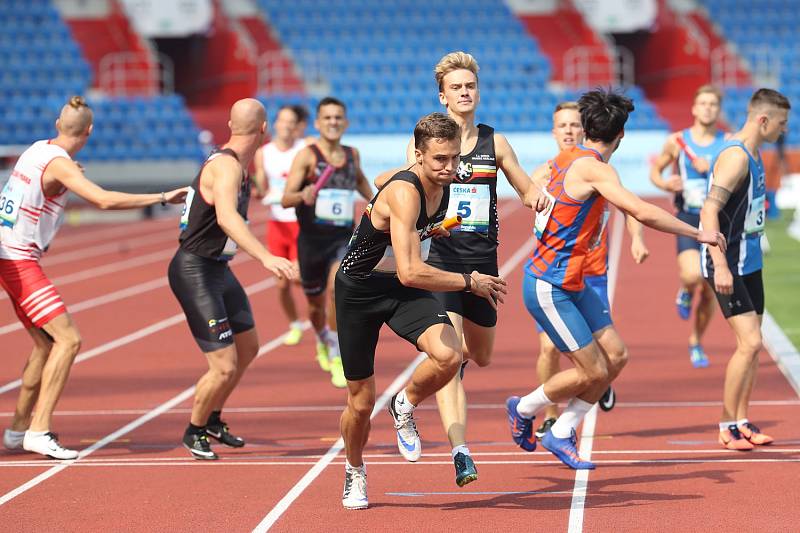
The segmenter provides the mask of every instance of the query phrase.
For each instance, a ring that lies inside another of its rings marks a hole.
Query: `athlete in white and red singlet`
[[[18,317],[33,339],[34,347],[23,372],[20,394],[10,428],[5,430],[3,442],[7,449],[21,448],[58,459],[75,459],[79,453],[62,447],[50,429],[53,411],[68,377],[70,368],[80,346],[80,336],[60,296],[39,265],[39,260],[63,222],[67,191],[73,192],[101,209],[124,209],[145,207],[160,202],[181,203],[185,196],[185,188],[159,194],[128,194],[104,190],[86,178],[73,158],[85,145],[92,130],[92,112],[81,97],[75,96],[63,107],[56,125],[58,136],[54,139],[37,141],[21,155],[0,195],[0,282],[9,296]],[[33,405],[38,408],[32,416]]]

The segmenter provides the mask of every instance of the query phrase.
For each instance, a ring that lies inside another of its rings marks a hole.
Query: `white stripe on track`
[[[194,395],[196,386],[193,385],[167,401],[163,403],[131,422],[104,437],[80,452],[77,459],[63,462],[49,469],[0,497],[0,507],[21,494],[45,481],[72,465],[78,463],[93,453],[173,408]],[[282,345],[285,334],[282,334],[261,346],[254,360]],[[308,327],[307,323],[304,328]]]
[[[254,529],[253,533],[262,533],[268,531],[283,514],[287,511],[290,506],[338,455],[345,448],[341,436],[336,442],[289,491],[270,511]],[[401,386],[407,381],[418,364],[428,356],[421,352],[395,379],[377,400],[370,419],[374,418],[377,413],[382,410],[392,395],[399,391]],[[534,237],[532,236],[499,268],[499,276],[506,277],[529,252],[534,242]],[[508,212],[516,210],[509,208]]]
[[[618,275],[623,236],[623,229],[625,225],[625,218],[620,210],[615,210],[614,221],[609,238],[608,291],[609,303],[613,309],[613,304]],[[581,533],[583,529],[584,510],[590,470],[577,470],[576,472],[568,524],[568,533]],[[585,461],[591,461],[594,434],[596,425],[598,406],[594,405],[584,418],[579,449],[579,454]]]
[[[768,311],[765,311],[763,316],[762,331],[765,345],[769,353],[796,393],[800,396],[800,355],[797,349],[792,343]]]
[[[135,341],[149,336],[157,332],[185,321],[185,317],[183,313],[179,313],[170,317],[140,329],[136,331],[103,344],[85,352],[79,354],[72,365],[85,361],[117,348],[131,343]],[[244,288],[247,295],[252,295],[272,287],[276,284],[276,278],[271,277]],[[0,387],[0,394],[16,389],[21,385],[21,378],[7,383]]]

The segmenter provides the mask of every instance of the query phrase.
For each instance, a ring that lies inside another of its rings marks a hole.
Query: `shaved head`
[[[260,101],[252,98],[247,98],[236,101],[231,109],[229,125],[232,135],[252,135],[261,133],[265,129],[266,114],[265,110]]]
[[[73,96],[66,105],[62,107],[56,126],[59,132],[67,136],[76,137],[86,134],[93,122],[93,113],[82,97],[78,96]]]

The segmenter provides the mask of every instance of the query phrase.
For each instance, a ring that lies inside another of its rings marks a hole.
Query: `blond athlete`
[[[700,220],[700,211],[706,194],[710,163],[725,141],[725,135],[717,126],[721,108],[722,92],[710,85],[704,85],[697,90],[691,110],[694,121],[691,127],[671,134],[665,144],[662,152],[651,166],[650,177],[653,184],[665,191],[674,194],[678,218],[698,228]],[[678,315],[685,320],[690,320],[694,296],[699,292],[699,299],[692,322],[688,341],[690,361],[695,368],[705,368],[710,364],[700,342],[714,313],[714,292],[703,281],[700,269],[700,246],[695,240],[679,235],[677,239],[677,252],[680,286],[676,300]],[[672,174],[667,180],[662,177],[663,170],[673,166],[677,168],[677,174]]]
[[[62,447],[51,428],[53,412],[68,378],[72,364],[81,344],[81,336],[56,289],[41,269],[39,262],[63,222],[67,193],[71,191],[101,209],[134,209],[161,203],[181,203],[186,195],[186,188],[159,194],[129,194],[105,190],[88,180],[73,158],[86,145],[93,128],[93,113],[82,97],[74,96],[63,107],[55,124],[58,134],[54,139],[37,141],[21,155],[0,195],[0,280],[14,306],[17,315],[33,340],[34,347],[24,368],[18,401],[10,428],[5,430],[3,442],[7,449],[21,448],[57,459],[75,459],[79,452]]]

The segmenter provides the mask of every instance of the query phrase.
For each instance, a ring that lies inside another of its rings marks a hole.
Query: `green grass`
[[[786,229],[792,220],[794,214],[792,210],[783,210],[780,219],[767,222],[766,231],[771,248],[769,254],[765,255],[764,277],[766,308],[796,347],[800,349],[800,243],[787,234]]]

